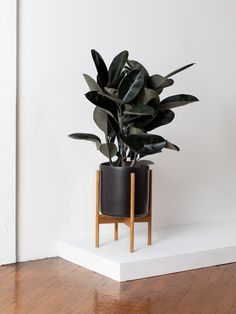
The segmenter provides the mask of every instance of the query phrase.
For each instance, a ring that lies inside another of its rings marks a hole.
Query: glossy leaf
[[[179,147],[176,145],[167,141],[166,140],[165,148],[177,151],[180,151]]]
[[[117,79],[120,75],[123,69],[125,64],[126,64],[128,57],[128,51],[125,50],[118,54],[113,60],[109,68],[109,84],[111,84],[115,81],[117,80]]]
[[[184,66],[178,69],[173,71],[167,75],[166,74],[166,78],[168,78],[186,69],[190,67],[196,63],[191,63],[189,64]]]
[[[145,105],[152,99],[157,99],[159,102],[159,96],[156,90],[147,88],[142,88],[140,92],[137,97],[137,105]]]
[[[95,105],[97,106],[106,112],[110,115],[117,120],[117,108],[115,103],[111,100],[104,96],[99,94],[98,92],[92,91],[85,94],[86,98]]]
[[[173,120],[175,116],[174,112],[170,110],[167,110],[162,112],[163,111],[158,112],[158,113],[150,122],[143,126],[143,128],[146,132],[151,131],[158,127],[168,124]]]
[[[178,94],[180,95],[176,95],[165,98],[160,104],[161,110],[165,110],[175,108],[181,106],[198,101],[198,97],[197,99],[195,96],[183,94]]]
[[[106,87],[104,88],[107,93],[111,96],[114,97],[118,97],[118,90],[114,88],[108,87]]]
[[[129,130],[129,135],[133,134],[137,134],[144,133],[144,131],[143,130],[139,128],[131,127]]]
[[[150,99],[146,105],[147,106],[149,106],[153,108],[156,113],[159,109],[160,108],[160,104],[159,97],[158,98],[154,98]]]
[[[104,143],[100,145],[99,149],[102,154],[109,158],[110,155],[111,158],[115,156],[117,152],[117,148],[115,144],[113,143]]]
[[[99,53],[96,50],[92,49],[91,51],[92,57],[96,67],[99,79],[98,81],[101,86],[106,86],[108,82],[108,71],[105,63],[103,59]]]
[[[157,90],[160,89],[162,89],[173,85],[174,84],[174,80],[172,79],[166,79],[165,82],[163,82]]]
[[[123,102],[118,96],[118,90],[113,88],[106,87],[104,88],[105,92],[100,92],[100,94],[113,101],[118,104],[123,104]]]
[[[108,99],[112,100],[114,103],[119,104],[123,104],[123,100],[120,99],[120,98],[113,96],[109,95],[111,94],[105,93],[100,93],[100,94]]]
[[[139,70],[134,70],[130,72],[122,79],[122,80],[119,85],[118,89],[118,93],[119,97],[123,100],[124,103],[128,103],[134,99],[142,88],[144,82],[144,78],[142,74]]]
[[[97,81],[98,85],[103,87],[103,85],[101,81],[99,76],[97,74]]]
[[[148,78],[149,76],[149,74],[145,67],[140,63],[138,61],[132,60],[128,60],[127,62],[129,66],[131,69],[132,70],[138,70],[142,72],[145,78]]]
[[[135,120],[133,124],[134,127],[140,128],[144,130],[144,126],[151,122],[155,117],[155,116],[159,110],[160,105],[159,100],[160,99],[153,98],[148,102],[146,106],[152,107],[154,111],[154,115],[150,116],[141,116],[136,119]]]
[[[117,135],[118,133],[119,135],[119,126],[117,122],[105,111],[96,106],[96,107],[94,110],[93,117],[96,124],[105,134],[107,136],[110,138],[110,141],[114,141]]]
[[[130,110],[125,110],[124,113],[125,114],[141,116],[152,115],[154,115],[155,111],[154,110],[151,106],[146,105],[142,105],[140,106],[136,106]]]
[[[158,88],[156,90],[159,95],[161,94],[164,88],[171,86],[174,84],[174,80],[170,79],[166,79],[166,81]]]
[[[155,89],[155,90],[159,88],[166,80],[167,80],[169,79],[158,74],[156,74],[151,76],[150,77],[148,81],[148,87],[152,88],[150,89]]]
[[[114,119],[112,116],[108,115],[108,134],[107,134],[110,139],[111,142],[114,142],[115,138],[119,136],[120,132],[120,127],[118,123]]]
[[[95,143],[98,149],[99,149],[101,142],[101,141],[99,137],[93,134],[87,133],[72,133],[74,134],[70,134],[69,137],[75,139],[81,140],[85,140],[90,141]]]
[[[96,108],[94,110],[93,117],[96,124],[99,128],[100,129],[106,134],[108,134],[108,113],[102,109],[96,106]]]
[[[126,137],[123,138],[124,142],[128,145],[130,149],[142,155],[148,155],[160,152],[165,147],[166,141],[163,137],[157,135],[149,134],[137,134],[135,135],[130,135]]]
[[[108,118],[108,123],[111,129],[113,129],[116,134],[119,134],[120,128],[119,124],[117,122],[113,117],[109,115]]]
[[[86,74],[83,74],[83,75],[90,90],[91,91],[97,91],[102,92],[102,90],[95,80],[93,78]]]
[[[129,71],[125,70],[118,76],[120,77],[116,77],[118,78],[107,86],[114,88],[118,88],[118,87],[120,83],[124,77]]]
[[[138,165],[149,165],[147,166],[152,165],[155,163],[153,161],[149,160],[140,160],[135,163]]]

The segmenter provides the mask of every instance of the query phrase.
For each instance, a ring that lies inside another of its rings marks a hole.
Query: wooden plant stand
[[[100,224],[105,224],[114,223],[114,240],[118,240],[118,224],[123,223],[127,225],[130,229],[130,252],[134,252],[134,223],[143,222],[148,222],[148,242],[147,240],[148,245],[152,245],[152,170],[149,170],[149,184],[148,207],[148,214],[143,217],[134,217],[135,211],[135,173],[131,173],[130,176],[130,217],[125,217],[125,218],[102,215],[100,211],[100,204],[101,182],[101,175],[100,170],[96,170],[96,219],[95,242],[95,247],[99,248],[99,228]]]

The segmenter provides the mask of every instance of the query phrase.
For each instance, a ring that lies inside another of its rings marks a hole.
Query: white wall
[[[0,265],[15,262],[15,147],[16,143],[15,138],[16,112],[16,0],[0,0],[0,145],[1,149],[0,154]]]
[[[235,80],[236,66],[235,58],[236,54],[235,32],[236,24],[236,2],[232,0],[193,0],[165,1],[89,0],[85,1],[71,0],[21,0],[20,18],[20,151],[19,256],[20,260],[56,255],[56,240],[68,237],[80,236],[93,232],[94,218],[94,196],[95,170],[103,159],[90,143],[77,142],[67,138],[67,134],[77,131],[99,133],[92,120],[93,105],[88,102],[83,95],[87,90],[81,73],[88,73],[94,76],[95,70],[90,55],[90,48],[96,48],[109,63],[114,55],[124,49],[128,49],[131,57],[144,63],[151,73],[165,74],[178,67],[193,61],[198,65],[175,77],[176,83],[166,94],[191,93],[199,97],[200,102],[176,110],[176,119],[169,125],[155,131],[181,147],[181,153],[167,151],[151,158],[156,162],[154,169],[154,200],[155,224],[162,226],[195,223],[205,221],[236,218],[236,197],[235,188],[236,166],[236,142],[235,138],[236,96]]]

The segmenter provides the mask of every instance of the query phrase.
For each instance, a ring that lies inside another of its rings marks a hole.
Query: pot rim
[[[149,166],[147,165],[137,165],[132,167],[128,166],[132,163],[128,162],[126,164],[128,165],[124,166],[114,166],[112,167],[109,162],[104,162],[100,163],[100,166],[113,168],[114,169],[120,169],[118,170],[125,169],[137,169],[144,168],[149,169]]]

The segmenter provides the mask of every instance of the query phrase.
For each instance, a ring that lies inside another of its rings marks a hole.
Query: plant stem
[[[108,153],[109,157],[107,158],[109,158],[109,162],[112,167],[113,167],[113,165],[110,153],[109,146],[108,147]],[[109,136],[105,135],[106,142],[108,145],[109,142],[108,137]]]
[[[133,167],[135,165],[138,154],[136,153],[134,153],[134,158],[131,163],[130,167]]]
[[[124,143],[120,137],[119,139],[119,143],[120,151],[122,166],[126,165],[125,164],[126,159],[126,155]],[[122,108],[118,107],[118,117],[120,132],[121,135],[124,135],[123,128],[123,122],[121,109]]]

